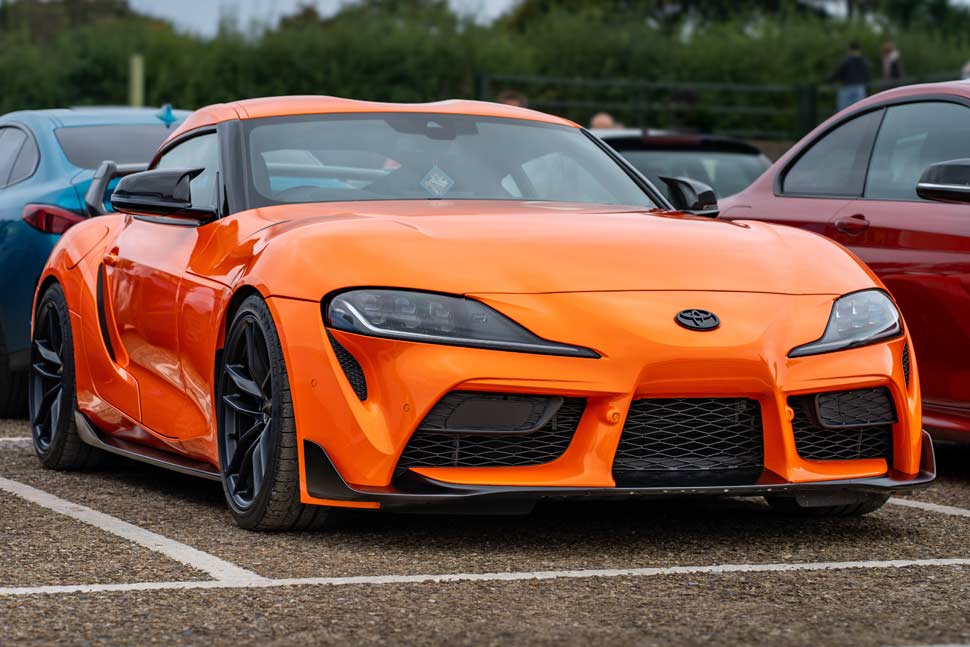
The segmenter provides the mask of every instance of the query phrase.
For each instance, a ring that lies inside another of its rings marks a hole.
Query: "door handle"
[[[855,214],[847,217],[838,218],[835,222],[835,226],[838,231],[851,235],[860,235],[870,228],[870,223],[866,217],[862,214]]]
[[[116,267],[120,264],[120,260],[117,254],[109,252],[104,255],[102,261],[105,266],[110,267]]]

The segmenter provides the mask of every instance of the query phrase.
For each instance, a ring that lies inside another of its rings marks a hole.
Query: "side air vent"
[[[351,353],[340,344],[333,335],[328,332],[328,336],[333,348],[336,357],[347,379],[358,398],[362,401],[367,399],[368,393],[366,380],[361,366]]]
[[[910,385],[910,373],[911,369],[910,364],[910,352],[908,342],[904,347],[902,355],[902,366],[904,377],[907,387],[911,386]]]
[[[108,329],[106,312],[104,299],[105,283],[106,279],[104,271],[104,266],[102,263],[98,268],[96,295],[99,327],[103,342],[111,360],[116,362],[116,357],[110,337]]]

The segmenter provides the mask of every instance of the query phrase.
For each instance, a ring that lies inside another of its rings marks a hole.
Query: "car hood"
[[[762,292],[788,294],[840,294],[878,285],[876,278],[849,252],[827,239],[800,230],[754,222],[731,222],[667,212],[564,203],[448,201],[389,201],[379,202],[279,206],[249,212],[264,224],[254,236],[252,273],[275,295],[317,299],[331,290],[356,285],[402,287],[456,293],[526,293],[675,290]]]

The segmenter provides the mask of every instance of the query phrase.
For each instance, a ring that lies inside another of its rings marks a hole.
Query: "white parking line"
[[[29,447],[32,443],[32,438],[28,435],[23,437],[4,437],[0,438],[0,449],[7,447]]]
[[[472,573],[303,578],[205,581],[149,582],[118,584],[63,585],[0,588],[0,596],[13,596],[43,594],[115,592],[159,590],[262,588],[301,586],[390,585],[398,584],[439,583],[474,581],[512,581],[626,577],[649,577],[671,575],[719,575],[735,573],[762,573],[859,569],[885,569],[919,567],[970,567],[970,558],[800,563],[750,564],[731,564],[704,566],[684,566],[619,569],[546,571],[493,573]]]
[[[248,583],[266,579],[257,574],[187,545],[142,528],[96,510],[60,498],[28,485],[0,477],[0,489],[43,507],[93,526],[108,533],[118,536],[206,573],[220,582],[244,581]]]
[[[957,507],[943,505],[927,502],[909,499],[893,497],[888,502],[903,507],[907,507],[954,516],[970,518],[970,510]]]

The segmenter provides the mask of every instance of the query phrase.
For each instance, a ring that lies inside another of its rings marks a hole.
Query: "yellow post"
[[[144,107],[145,91],[144,58],[141,54],[135,54],[130,57],[129,64],[129,105],[132,107]]]

